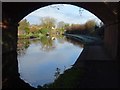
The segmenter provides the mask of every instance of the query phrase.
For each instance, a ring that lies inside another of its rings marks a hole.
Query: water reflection
[[[75,62],[79,56],[83,49],[82,44],[73,42],[67,38],[63,36],[55,37],[54,41],[51,37],[49,37],[45,36],[40,39],[36,39],[28,40],[29,39],[22,40],[18,40],[18,64],[20,76],[21,80],[22,79],[26,82],[30,84],[31,86],[36,87],[39,85],[40,86],[42,86],[46,84],[54,82],[54,80],[58,78],[60,74],[62,74],[66,69],[71,68],[71,67]]]
[[[54,41],[53,41],[51,37],[44,36],[44,38],[43,36],[40,40],[41,42],[41,46],[42,48],[41,49],[45,51],[49,51],[54,49],[55,47]]]
[[[83,48],[84,46],[81,42],[76,39],[70,37],[66,37],[67,42],[73,43],[75,45]]]
[[[30,41],[27,39],[22,39],[18,40],[17,48],[17,52],[19,56],[25,55],[26,51],[26,50],[29,46],[30,45]]]

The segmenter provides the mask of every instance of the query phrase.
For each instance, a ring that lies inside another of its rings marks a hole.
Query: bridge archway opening
[[[30,13],[22,19],[19,23],[23,20],[26,20],[26,23],[30,24],[28,25],[32,24],[37,26],[39,24],[40,26],[40,20],[41,22],[40,18],[44,19],[46,19],[41,17],[51,17],[57,21],[57,23],[55,23],[55,27],[57,27],[58,22],[63,22],[65,24],[69,24],[70,27],[73,23],[74,24],[85,24],[81,26],[79,25],[78,28],[78,29],[82,29],[80,28],[79,27],[86,27],[88,23],[86,23],[86,22],[90,20],[94,22],[89,23],[89,24],[93,25],[92,24],[98,28],[99,28],[105,24],[96,16],[92,13],[85,9],[79,6],[72,4],[51,4],[46,6],[45,6],[37,9]],[[19,33],[20,29],[19,31],[18,29],[18,35]],[[74,25],[73,28],[74,26],[77,27],[77,25],[76,26]],[[96,29],[95,27],[94,29]]]
[[[48,5],[55,4],[62,4],[58,2],[59,3],[50,2],[52,3],[45,3],[39,2],[41,3],[35,2],[37,3],[3,3],[2,5],[3,9],[2,18],[2,23],[4,27],[2,27],[2,38],[3,42],[2,47],[2,52],[4,56],[2,57],[3,61],[3,65],[5,65],[5,67],[3,67],[3,69],[5,72],[3,75],[3,81],[5,81],[3,84],[3,87],[9,87],[13,86],[18,87],[24,87],[24,85],[22,86],[20,86],[19,82],[16,82],[16,81],[19,76],[18,72],[18,68],[17,66],[18,64],[16,59],[17,55],[16,53],[17,47],[16,47],[18,35],[17,37],[18,28],[17,30],[18,24],[18,22],[31,12],[37,9]],[[111,55],[114,61],[118,56],[118,40],[119,42],[118,35],[118,27],[119,25],[117,15],[118,15],[117,12],[118,12],[116,8],[118,5],[118,3],[103,3],[105,2],[97,3],[77,3],[68,2],[66,3],[61,3],[64,4],[69,4],[84,8],[89,11],[93,13],[101,19],[107,27],[105,27],[104,38],[104,45],[108,51]],[[17,85],[16,86],[13,84],[17,83]],[[11,73],[11,71],[12,69],[13,73]],[[6,82],[6,77],[8,79]],[[13,8],[17,7],[16,8],[16,9]],[[12,80],[13,82],[10,81]],[[5,23],[5,27],[4,25]],[[12,54],[11,52],[12,50]],[[11,61],[10,59],[11,57]],[[5,54],[6,53],[8,54]],[[11,83],[8,83],[9,82]]]

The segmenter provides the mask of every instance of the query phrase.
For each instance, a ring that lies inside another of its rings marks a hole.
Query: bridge
[[[118,35],[118,27],[120,24],[118,20],[118,4],[117,2],[111,3],[113,2],[88,2],[49,2],[32,2],[16,3],[8,2],[10,3],[4,2],[2,4],[2,39],[3,45],[2,43],[3,65],[3,71],[7,71],[3,73],[3,87],[29,87],[29,85],[28,84],[24,84],[20,85],[19,83],[23,83],[24,82],[18,79],[19,78],[17,58],[17,52],[16,54],[17,48],[17,43],[18,35],[17,37],[18,28],[19,24],[17,23],[27,15],[37,9],[48,5],[55,4],[69,4],[84,8],[85,9],[96,15],[98,18],[102,20],[105,25],[104,30],[105,28],[104,35],[104,39],[103,44],[104,42],[104,48],[106,51],[111,57],[113,61],[117,60],[119,52],[118,49],[119,45],[118,40],[119,42]],[[9,83],[9,81],[12,79],[13,82]],[[17,86],[14,86],[15,82],[19,82],[15,85]]]

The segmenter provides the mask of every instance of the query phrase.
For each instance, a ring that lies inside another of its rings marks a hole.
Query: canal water
[[[48,84],[54,82],[55,79],[58,79],[56,78],[60,76],[58,75],[64,73],[64,71],[72,67],[73,63],[74,64],[81,53],[83,49],[83,45],[81,44],[66,38],[65,36],[57,37],[53,40],[52,38],[45,36],[40,39],[19,39],[18,42],[17,52],[18,54],[18,67],[20,75],[20,78],[25,81],[25,82],[30,84],[31,86],[36,88],[39,84],[39,86],[43,86],[44,84]]]

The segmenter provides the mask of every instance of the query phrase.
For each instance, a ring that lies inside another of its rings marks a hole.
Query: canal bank
[[[82,52],[76,61],[72,68],[71,68],[67,70],[56,79],[54,83],[48,84],[47,86],[47,84],[42,88],[118,88],[118,63],[117,61],[112,59],[109,54],[108,55],[104,48],[102,43],[93,44],[89,43],[91,44],[85,44]],[[81,38],[80,40],[78,35],[77,38],[72,35],[67,35],[67,37],[81,42]],[[84,39],[83,36],[82,39]]]
[[[65,34],[65,36],[72,39],[82,43],[84,44],[84,48],[78,59],[80,58],[80,60],[112,60],[111,56],[110,55],[105,49],[104,45],[103,44],[103,40],[99,37],[94,37],[85,35],[81,35],[69,34]]]
[[[85,77],[78,77],[81,79],[79,79],[80,81],[79,88],[118,88],[118,61],[111,58],[110,57],[107,53],[102,50],[103,49],[102,46],[85,46],[83,51],[73,66],[75,68],[84,70],[84,74],[83,76]]]
[[[84,48],[82,52],[73,66],[73,68],[76,68],[84,71],[83,75],[81,76],[83,77],[79,77],[78,81],[79,83],[78,87],[81,88],[118,88],[118,61],[114,59],[112,59],[110,55],[106,52],[102,42],[100,41],[102,40],[98,40],[96,44],[95,43],[95,42],[89,44],[89,43],[84,45]],[[77,38],[72,35],[73,38],[79,40],[77,41],[81,41],[81,37],[77,36]],[[86,40],[86,38],[85,40],[83,36],[82,39],[83,41]],[[69,34],[68,37],[70,36],[71,37]]]

